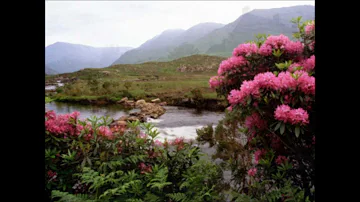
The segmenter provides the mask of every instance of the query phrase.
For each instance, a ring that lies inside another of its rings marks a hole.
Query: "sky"
[[[45,47],[56,42],[64,42],[87,45],[97,47],[113,47],[126,46],[136,48],[146,41],[168,29],[187,29],[200,23],[211,22],[226,24],[233,22],[241,15],[246,12],[256,9],[261,9],[285,7],[299,5],[315,5],[314,0],[310,1],[46,1],[46,8],[45,12],[46,18],[45,31],[46,35],[45,42]]]

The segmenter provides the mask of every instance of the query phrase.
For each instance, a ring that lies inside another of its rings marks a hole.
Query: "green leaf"
[[[300,101],[303,102],[303,100],[302,96],[299,96]]]
[[[285,130],[285,123],[282,123],[282,124],[280,128],[280,134],[284,134]]]
[[[299,137],[300,131],[300,127],[298,126],[296,126],[295,131],[295,136],[298,137]]]
[[[250,96],[247,102],[248,106],[250,104],[252,100]]]
[[[277,131],[279,129],[282,122],[278,122],[278,123],[275,128],[274,130]]]

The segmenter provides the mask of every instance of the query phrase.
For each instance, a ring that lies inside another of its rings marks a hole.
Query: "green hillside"
[[[226,58],[216,56],[200,55],[195,55],[186,57],[167,62],[150,62],[139,64],[123,64],[115,65],[105,68],[88,68],[72,73],[61,74],[53,76],[47,76],[45,80],[50,83],[59,80],[64,80],[68,78],[73,78],[73,81],[58,89],[57,94],[52,97],[59,100],[69,100],[96,99],[104,98],[114,100],[118,100],[125,96],[137,99],[150,99],[158,97],[164,100],[169,100],[180,99],[193,96],[191,91],[195,89],[200,90],[204,99],[218,99],[215,92],[210,91],[208,81],[210,77],[216,74],[220,62]],[[125,88],[128,84],[128,89]]]

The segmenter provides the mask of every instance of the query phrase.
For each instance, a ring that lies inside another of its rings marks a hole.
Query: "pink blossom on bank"
[[[245,56],[247,57],[257,53],[258,49],[257,45],[253,43],[244,43],[246,44],[241,44],[233,50],[233,56]]]
[[[315,77],[311,76],[309,76],[307,72],[302,72],[298,79],[297,80],[298,86],[300,90],[306,94],[315,95]],[[294,73],[297,74],[299,74],[298,71]]]
[[[251,168],[250,170],[249,168],[248,175],[251,176],[255,176],[257,172],[257,168]]]
[[[295,78],[293,78],[290,72],[280,72],[277,78],[278,78],[278,81],[279,89],[283,91],[291,89],[296,89],[297,85]]]
[[[295,42],[291,41],[289,42],[285,45],[286,51],[287,53],[294,54],[298,54],[302,53],[304,49],[304,45],[299,41]]]
[[[98,129],[99,136],[100,135],[106,137],[111,137],[112,135],[112,133],[109,127],[107,126],[100,126]]]
[[[309,116],[306,110],[305,110],[301,108],[297,108],[299,109],[294,109],[290,111],[290,116],[289,118],[291,123],[294,124],[300,124],[304,125],[309,123]]]
[[[294,124],[292,125],[299,124],[304,125],[309,123],[308,117],[309,118],[308,112],[301,108],[296,109],[292,109],[287,105],[281,105],[277,107],[274,113],[274,116],[276,120],[282,121],[285,123],[289,123]]]
[[[313,21],[309,23],[305,26],[305,32],[306,34],[310,34],[311,32],[315,30],[315,22]]]
[[[291,109],[288,105],[281,105],[277,107],[275,111],[275,119],[282,121],[285,123],[289,122],[290,113]]]
[[[259,150],[255,151],[254,155],[255,159],[255,164],[258,164],[258,161],[262,159],[265,155],[266,154],[266,150],[264,149],[257,149]]]
[[[275,75],[273,73],[269,72],[264,72],[266,73],[261,73],[257,74],[254,78],[254,82],[256,83],[257,88],[272,89],[276,90],[277,89],[279,85],[279,81]]]
[[[209,81],[210,87],[210,88],[214,89],[221,85],[223,82],[224,77],[222,76],[215,76],[211,77]]]
[[[226,109],[231,112],[233,108],[234,107],[230,106]]]
[[[286,45],[291,41],[288,37],[282,34],[278,35],[280,36],[271,36],[267,37],[266,42],[265,40],[264,44],[269,45],[274,49],[277,49],[284,50]]]
[[[302,62],[303,70],[309,72],[314,70],[315,68],[315,55],[312,55],[311,57],[307,59]]]
[[[244,66],[249,63],[248,62],[243,56],[238,56],[240,57],[231,57],[226,60],[222,61],[219,66],[218,73],[218,75],[221,75],[226,72],[233,71],[235,72],[241,70],[242,66]]]
[[[45,116],[47,119],[45,122],[45,129],[51,133],[55,135],[76,135],[78,134],[76,126],[70,122],[70,118],[77,118],[78,114],[78,112],[76,112],[69,114],[58,115],[56,116],[55,112],[51,111],[50,111],[45,114]]]
[[[279,155],[275,161],[278,165],[279,165],[287,161],[288,161],[287,157],[280,155]]]
[[[298,71],[296,70],[300,67],[302,67],[302,63],[294,63],[292,64],[291,64],[287,70],[288,72],[293,73],[296,71]]]
[[[260,115],[258,113],[254,113],[251,115],[246,117],[245,122],[245,126],[249,129],[253,129],[255,127],[259,129],[263,129],[266,125],[266,121],[262,119],[261,119]]]
[[[154,143],[156,146],[162,146],[163,144],[161,141],[157,140],[155,140]]]
[[[270,45],[264,44],[259,48],[259,54],[263,56],[268,56],[272,55],[272,47]]]

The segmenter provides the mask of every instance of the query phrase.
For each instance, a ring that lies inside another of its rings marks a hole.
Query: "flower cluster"
[[[49,183],[51,181],[56,181],[57,179],[56,180],[57,176],[57,173],[52,171],[53,170],[49,170],[47,173],[49,179]]]
[[[269,36],[259,50],[259,53],[264,56],[269,56],[271,55],[273,50],[280,50],[286,53],[294,54],[298,54],[302,52],[304,47],[302,43],[298,41],[297,42],[291,41],[287,36],[280,34],[282,35],[276,36]]]
[[[221,75],[225,73],[226,72],[234,72],[232,73],[238,72],[241,70],[245,71],[249,70],[247,66],[248,62],[244,57],[240,56],[238,57],[230,57],[229,59],[225,60],[220,63],[218,71],[218,75]]]
[[[315,21],[312,21],[308,23],[305,27],[305,33],[308,34],[309,34],[315,30]]]
[[[253,113],[253,114],[247,117],[246,117],[245,121],[245,125],[248,129],[252,129],[256,128],[261,130],[262,129],[266,126],[266,121],[262,119],[261,118],[259,114],[257,113]]]
[[[266,152],[266,150],[264,149],[257,149],[259,150],[255,151],[254,156],[255,160],[255,164],[258,164],[259,160],[260,160],[265,156]]]
[[[143,174],[147,173],[152,172],[152,166],[150,165],[146,165],[145,163],[141,162],[138,167],[140,168],[140,173]]]
[[[224,77],[222,76],[215,76],[211,77],[209,81],[210,87],[210,88],[214,89],[221,85],[223,82]]]
[[[257,168],[251,168],[250,170],[249,168],[248,175],[251,176],[255,176],[257,172]]]
[[[256,44],[252,43],[248,43],[244,44],[241,44],[233,50],[233,56],[241,56],[248,57],[254,54],[257,54],[258,50],[258,48]]]
[[[45,113],[45,127],[48,132],[58,135],[56,134],[72,135],[79,135],[80,133],[75,124],[70,121],[74,120],[78,120],[77,119],[79,115],[79,112],[74,112],[70,114],[65,114],[56,116],[55,112],[53,111],[49,111]]]
[[[249,95],[255,98],[260,98],[260,89],[267,89],[284,92],[284,91],[295,90],[297,89],[307,94],[315,95],[315,77],[309,76],[307,72],[301,71],[297,71],[293,73],[287,72],[282,72],[276,77],[272,72],[261,73],[254,77],[254,80],[250,81],[244,81],[241,86],[239,91],[235,89],[231,91],[228,97],[229,103],[232,105],[238,104],[240,103],[245,104],[246,99]]]
[[[288,162],[288,158],[284,156],[280,155],[276,158],[275,162],[279,165],[286,162],[287,160]]]
[[[292,109],[287,105],[281,105],[277,107],[274,114],[275,119],[282,121],[285,123],[290,123],[294,125],[297,124],[304,125],[309,123],[309,117],[308,112],[301,108],[296,109]]]

